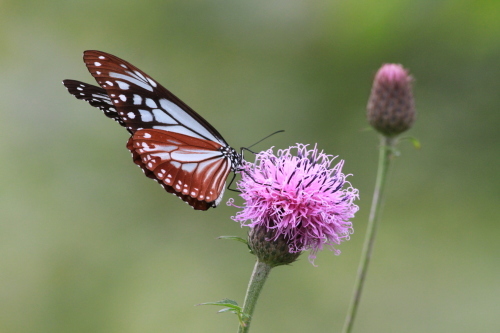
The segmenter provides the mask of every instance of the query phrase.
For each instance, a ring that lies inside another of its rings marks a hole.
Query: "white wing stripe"
[[[177,161],[184,162],[197,162],[222,156],[221,155],[221,153],[217,151],[212,151],[200,150],[199,152],[193,151],[195,150],[187,152],[183,150],[179,150],[181,151],[175,151],[171,153],[171,155],[172,159]]]
[[[224,181],[224,187],[223,185],[222,190],[219,196],[215,201],[215,206],[218,206],[222,200],[225,190],[226,186]]]
[[[141,87],[142,88],[152,92],[154,90],[153,89],[150,85],[128,75],[119,74],[119,73],[110,72],[109,75],[111,77],[118,78],[124,80]]]
[[[148,82],[154,87],[156,88],[157,87],[157,83],[153,80],[148,77],[147,78]]]
[[[136,76],[137,76],[145,82],[146,82],[146,79],[139,71],[135,70],[134,72]],[[131,74],[133,73],[131,72],[127,72]]]
[[[177,125],[178,123],[161,109],[155,109],[152,111],[156,121],[158,121],[158,122],[170,125]]]
[[[186,172],[191,173],[195,170],[198,164],[196,163],[187,163],[183,164],[181,169]]]
[[[222,142],[212,134],[196,120],[174,103],[166,99],[163,98],[159,100],[160,104],[163,109],[174,117],[180,123],[187,127],[193,131],[198,133],[208,139],[215,142],[218,142],[225,147],[226,143]]]

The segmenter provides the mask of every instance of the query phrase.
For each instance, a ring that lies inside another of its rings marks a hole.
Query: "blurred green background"
[[[366,131],[365,107],[374,73],[385,62],[402,63],[416,78],[414,89],[419,118],[409,134],[420,139],[423,149],[415,150],[407,140],[400,145],[401,156],[393,163],[384,215],[354,332],[499,332],[500,303],[499,159],[500,1],[298,1],[106,1],[4,1],[0,2],[0,118],[2,126],[0,177],[0,329],[1,333],[134,332],[236,332],[236,318],[228,314],[216,314],[217,308],[192,305],[228,297],[242,302],[254,260],[239,243],[216,240],[217,235],[246,235],[246,231],[230,219],[237,209],[224,205],[206,212],[195,212],[141,173],[126,150],[127,132],[93,108],[69,95],[60,82],[68,77],[95,84],[80,58],[86,48],[106,51],[130,61],[167,87],[210,121],[233,147],[247,146],[277,129],[287,130],[261,143],[256,149],[284,148],[297,142],[314,144],[346,161],[344,169],[361,194],[352,240],[341,245],[342,255],[320,252],[313,268],[304,254],[294,266],[275,268],[267,282],[254,318],[252,332],[340,332],[347,309],[362,245],[375,177],[378,139],[374,131]],[[227,192],[223,202],[236,194]]]

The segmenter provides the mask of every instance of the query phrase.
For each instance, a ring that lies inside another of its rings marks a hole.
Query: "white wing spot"
[[[140,109],[138,111],[140,112],[142,121],[145,122],[149,122],[153,120],[153,116],[152,115],[149,111]]]
[[[110,97],[115,97],[117,95],[113,94],[110,94]]]
[[[109,86],[113,86],[113,82],[109,81],[106,81],[106,82]]]
[[[128,67],[124,64],[120,64],[120,66],[127,69]]]
[[[94,65],[97,66],[101,66],[101,63],[97,62],[94,62]]]
[[[133,97],[133,101],[134,105],[138,105],[142,104],[142,97],[140,95],[134,94]]]
[[[186,193],[190,192],[189,191],[188,189],[185,189],[181,192]]]
[[[178,190],[180,190],[180,186],[178,185],[177,185],[174,187]]]
[[[124,82],[120,81],[116,81],[116,82],[118,85],[120,89],[124,90],[128,90],[130,85]]]
[[[148,168],[152,168],[153,164],[150,162],[147,164]]]
[[[196,194],[193,190],[191,193],[191,196],[195,196]]]
[[[119,100],[114,100],[114,103],[119,103]]]
[[[121,94],[120,96],[119,94],[120,101],[121,99],[124,103],[126,100],[127,99],[125,95]]]
[[[84,88],[78,87],[77,86],[77,90],[82,91],[83,89]]]
[[[96,74],[99,75],[102,73],[100,71],[96,71]]]
[[[127,115],[130,119],[134,119],[135,118],[135,114],[133,112],[129,112]]]
[[[151,138],[151,135],[148,133],[144,133],[143,136],[143,138]],[[163,169],[162,172],[165,172]]]
[[[99,56],[99,59],[105,59],[105,57],[103,56]]]
[[[158,107],[156,103],[151,99],[150,98],[146,98],[145,102],[147,106],[153,109],[156,109]]]

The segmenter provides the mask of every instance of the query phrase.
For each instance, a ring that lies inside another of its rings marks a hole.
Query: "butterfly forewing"
[[[103,111],[106,116],[116,121],[125,127],[125,123],[122,121],[105,89],[95,86],[78,81],[74,80],[64,80],[63,83],[68,90],[68,92],[74,96],[78,99],[86,101],[91,105]]]
[[[148,75],[131,64],[113,55],[98,51],[85,51],[84,60],[89,70],[101,87],[106,90],[123,121],[132,132],[144,128],[159,129],[218,142],[223,145],[227,144],[217,130],[188,106],[164,87],[159,84]]]

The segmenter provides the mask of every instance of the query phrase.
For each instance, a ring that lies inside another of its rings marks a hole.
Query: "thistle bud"
[[[275,234],[274,229],[269,229],[261,225],[251,228],[248,237],[248,244],[250,248],[260,261],[265,263],[273,267],[290,264],[296,260],[300,256],[301,252],[291,253],[290,251],[290,247],[284,236],[280,235],[278,238],[274,238]]]
[[[396,64],[385,64],[380,68],[375,77],[367,107],[367,117],[370,125],[385,136],[395,136],[409,129],[413,123],[416,115],[412,90],[412,78],[402,65]]]

